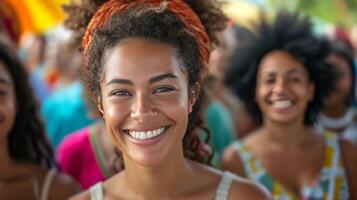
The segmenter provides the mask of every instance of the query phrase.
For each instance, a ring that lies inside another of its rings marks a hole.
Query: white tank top
[[[51,185],[55,176],[57,172],[57,170],[55,169],[51,169],[47,174],[46,176],[41,190],[40,191],[39,184],[36,178],[33,179],[33,187],[36,199],[39,200],[48,200],[49,196],[50,188],[51,190]]]
[[[229,192],[230,187],[232,182],[235,177],[236,176],[229,172],[224,172],[223,174],[220,182],[217,189],[216,194],[215,200],[228,200]],[[89,189],[91,198],[91,200],[104,200],[104,195],[103,191],[102,182],[100,182],[96,184]]]

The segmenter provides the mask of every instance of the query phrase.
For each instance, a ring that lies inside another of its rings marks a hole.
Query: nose
[[[285,83],[284,79],[278,79],[275,84],[273,90],[275,93],[284,93],[286,88],[286,81]]]
[[[157,116],[158,112],[149,96],[148,98],[144,95],[139,94],[135,99],[132,105],[131,114],[131,118],[132,118],[140,122],[144,122],[148,120],[153,118],[153,117]]]

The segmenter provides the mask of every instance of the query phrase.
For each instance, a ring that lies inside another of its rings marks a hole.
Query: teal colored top
[[[235,139],[235,131],[233,122],[230,114],[226,107],[221,104],[220,102],[216,101],[212,101],[207,107],[205,111],[205,121],[208,128],[211,132],[211,144],[213,147],[215,152],[212,161],[214,165],[218,166],[221,160],[221,156],[225,148],[232,143]]]
[[[58,146],[64,137],[68,134],[72,132],[80,129],[92,123],[92,120],[88,117],[89,115],[87,110],[85,101],[82,95],[82,86],[79,82],[75,82],[71,84],[56,91],[49,97],[43,102],[42,109],[42,113],[45,123],[46,131],[48,135],[50,142],[56,147]]]

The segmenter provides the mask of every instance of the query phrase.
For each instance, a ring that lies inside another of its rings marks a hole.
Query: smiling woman
[[[44,129],[38,113],[39,109],[34,96],[28,82],[26,71],[9,47],[0,40],[0,156],[1,160],[0,165],[0,195],[1,199],[23,199],[50,200],[65,199],[79,191],[78,185],[68,177],[59,173],[52,167],[54,162],[52,149],[46,137]]]
[[[144,166],[155,166],[163,162],[172,159],[178,159],[171,154],[183,153],[181,142],[184,136],[187,127],[188,121],[187,117],[193,106],[195,96],[191,95],[191,99],[189,99],[189,93],[188,78],[184,70],[180,65],[175,55],[175,49],[168,45],[141,39],[125,39],[117,45],[114,49],[107,54],[107,59],[105,63],[101,87],[102,93],[102,103],[98,106],[102,113],[114,142],[125,156],[126,167],[131,162],[139,163]],[[191,94],[198,94],[199,84],[191,88]],[[136,50],[140,48],[140,53]]]
[[[270,191],[275,199],[356,199],[357,173],[353,169],[357,168],[356,147],[344,140],[340,140],[333,134],[329,132],[321,134],[313,128],[319,109],[322,105],[324,99],[332,89],[332,85],[335,77],[332,68],[325,61],[329,51],[329,46],[327,41],[314,35],[309,20],[292,13],[280,12],[271,24],[265,17],[255,28],[255,35],[250,37],[236,50],[237,54],[233,55],[226,82],[242,100],[261,126],[242,142],[236,142],[226,149],[223,158],[223,168],[262,184]],[[254,88],[249,91],[245,88]]]
[[[237,199],[238,195],[240,199],[267,199],[267,194],[256,185],[240,179],[228,173],[223,173],[202,164],[209,156],[207,151],[202,150],[205,144],[198,137],[199,129],[205,129],[199,116],[199,102],[201,83],[207,71],[207,64],[212,44],[216,43],[215,33],[224,29],[225,19],[215,0],[192,0],[188,1],[176,0],[148,0],[126,1],[122,0],[100,1],[90,1],[86,0],[81,3],[67,6],[70,16],[67,25],[73,29],[78,30],[79,36],[84,36],[82,46],[87,65],[83,72],[85,82],[104,120],[109,134],[116,147],[122,152],[125,169],[105,182],[97,184],[88,191],[73,198],[74,199],[201,199]]]

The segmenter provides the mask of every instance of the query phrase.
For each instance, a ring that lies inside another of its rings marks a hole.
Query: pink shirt
[[[68,135],[61,143],[57,150],[57,160],[60,170],[70,175],[81,185],[83,189],[86,189],[98,182],[103,181],[106,179],[95,156],[95,151],[90,137],[93,125],[92,126],[88,126],[78,131]]]

